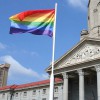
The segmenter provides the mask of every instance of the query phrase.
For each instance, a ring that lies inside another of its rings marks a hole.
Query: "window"
[[[23,96],[27,96],[27,92],[25,92],[24,91]]]
[[[46,89],[43,89],[43,94],[46,94]]]
[[[55,87],[54,92],[58,92],[58,87]]]
[[[41,100],[46,100],[46,98],[44,98]]]
[[[54,97],[54,100],[58,100],[58,97]]]
[[[17,94],[16,92],[15,97],[18,97],[18,93]]]
[[[33,90],[33,95],[36,95],[36,90]]]
[[[2,98],[5,98],[5,93],[3,93],[2,96]]]

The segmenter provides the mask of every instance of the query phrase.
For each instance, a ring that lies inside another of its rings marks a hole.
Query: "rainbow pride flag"
[[[54,18],[55,14],[55,10],[53,9],[49,10],[31,10],[23,12],[20,13],[12,16],[10,18],[11,21],[10,34],[25,33],[30,33],[36,35],[47,35],[51,37],[52,37],[53,33]]]

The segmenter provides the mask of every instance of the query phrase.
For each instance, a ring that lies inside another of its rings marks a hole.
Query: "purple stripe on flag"
[[[52,31],[48,30],[38,29],[34,30],[30,29],[32,30],[29,29],[25,30],[26,29],[22,29],[11,27],[10,30],[10,34],[25,33],[31,33],[35,35],[47,35],[51,37],[52,37],[53,33]]]

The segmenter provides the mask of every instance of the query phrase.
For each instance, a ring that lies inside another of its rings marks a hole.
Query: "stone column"
[[[84,100],[84,72],[82,70],[78,70],[79,78],[79,100]]]
[[[68,100],[68,74],[66,73],[62,73],[64,81],[63,86],[63,100]]]
[[[100,65],[96,65],[98,66],[95,66],[97,74],[97,100],[100,100]]]

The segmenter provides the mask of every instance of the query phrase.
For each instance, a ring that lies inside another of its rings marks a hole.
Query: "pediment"
[[[75,53],[75,54],[71,56],[67,59],[66,59],[65,63],[62,64],[65,66],[69,66],[67,65],[75,64],[83,62],[94,59],[100,57],[100,46],[98,45],[89,44],[85,44],[83,47],[79,48],[80,49],[76,52]]]
[[[66,53],[60,58],[56,61],[55,62],[54,66],[54,70],[59,69],[65,67],[72,66],[70,65],[75,65],[80,63],[90,61],[88,60],[93,60],[99,57],[100,57],[100,40],[98,39],[85,39],[81,41],[70,50]],[[47,70],[48,71],[50,71],[51,67],[51,65],[50,65]]]

